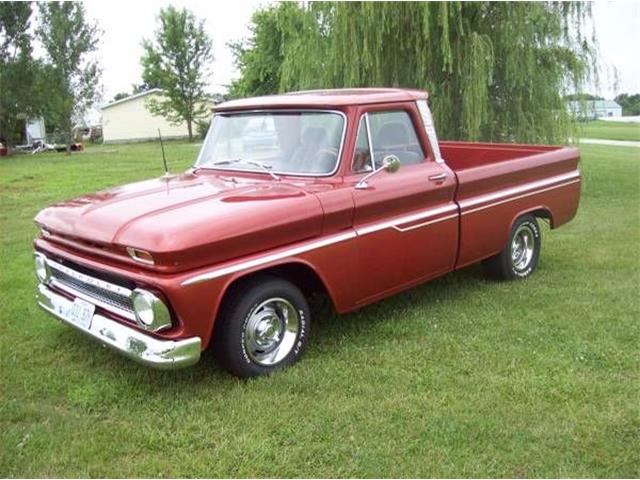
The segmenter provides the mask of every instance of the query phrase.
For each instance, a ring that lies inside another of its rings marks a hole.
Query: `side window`
[[[352,165],[352,171],[356,173],[364,173],[371,172],[373,168],[371,160],[371,153],[369,145],[366,122],[366,117],[364,114],[360,120],[353,160]]]
[[[374,160],[376,169],[382,166],[384,158],[388,155],[393,155],[397,156],[401,164],[406,165],[417,164],[423,162],[425,157],[413,124],[409,115],[406,111],[383,111],[379,112],[370,112],[368,116]]]

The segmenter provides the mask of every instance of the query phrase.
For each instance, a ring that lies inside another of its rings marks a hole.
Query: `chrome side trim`
[[[394,219],[394,220],[375,224],[359,229],[339,234],[320,240],[272,254],[246,261],[242,261],[228,266],[216,269],[188,278],[182,282],[180,286],[188,286],[224,276],[233,273],[283,259],[313,250],[352,239],[357,236],[364,235],[388,228],[394,228],[402,232],[400,225],[445,213],[451,212],[458,209],[456,205],[451,205],[446,207],[436,208]],[[457,214],[427,222],[428,225],[457,217]],[[409,226],[403,231],[407,231],[420,226]]]
[[[40,307],[63,322],[97,340],[102,344],[136,361],[148,366],[160,369],[177,369],[192,365],[199,360],[201,353],[201,337],[193,337],[176,340],[164,340],[152,337],[139,331],[98,314],[93,315],[89,328],[84,328],[66,319],[64,314],[73,302],[49,289],[43,284],[39,284],[36,293],[37,302]]]
[[[458,210],[457,205],[447,205],[447,206],[435,208],[412,214],[386,221],[372,224],[367,226],[356,229],[357,235],[365,235],[389,228],[392,228],[402,232],[404,228],[400,225],[412,222],[437,216],[445,213],[449,213]],[[450,215],[446,218],[437,219],[437,221],[441,221],[448,220],[454,216]],[[413,226],[405,227],[404,231],[410,230]],[[437,223],[435,220],[430,223]]]
[[[82,282],[90,284],[94,286],[123,296],[130,297],[132,293],[130,289],[104,281],[88,275],[83,274],[77,271],[67,267],[51,259],[47,258],[47,263],[52,267]]]
[[[464,200],[460,202],[461,214],[464,215],[482,210],[522,198],[534,195],[580,182],[580,174],[577,170],[575,171],[522,185],[517,187],[508,188],[482,197],[468,200]],[[468,208],[483,204],[485,204],[476,208]]]
[[[390,228],[402,233],[459,217],[458,216],[458,205],[453,204],[442,207],[434,208],[386,221],[376,223],[310,243],[246,261],[241,261],[228,266],[216,269],[188,278],[182,282],[180,286],[188,286],[206,281],[296,255],[368,234]],[[490,207],[572,184],[580,182],[580,172],[576,171],[496,192],[482,199],[477,199],[461,202],[460,207],[480,204],[492,199],[503,199],[471,210],[463,211],[462,215],[485,209]],[[424,219],[427,221],[416,225],[402,226],[402,225]],[[518,196],[505,198],[520,192],[527,192]],[[439,218],[432,218],[444,214],[450,214]]]
[[[424,222],[416,225],[412,225],[407,227],[393,226],[393,228],[399,232],[403,233],[434,224],[448,220],[455,219],[459,218],[457,212],[456,214],[450,215],[443,217],[438,218],[434,220]]]
[[[533,191],[528,193],[509,198],[501,201],[494,202],[490,204],[480,207],[462,212],[462,216],[468,214],[483,210],[516,200],[548,191],[567,186],[581,182],[577,179],[575,180],[560,184],[540,190]]]
[[[233,273],[258,266],[309,251],[325,247],[334,244],[355,238],[356,232],[351,231],[336,235],[304,245],[254,259],[237,263],[197,275],[184,280],[180,286],[187,286],[199,283]]]

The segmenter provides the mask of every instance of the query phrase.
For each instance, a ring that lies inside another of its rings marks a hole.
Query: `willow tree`
[[[294,43],[300,35],[300,30],[305,23],[310,23],[315,30],[314,20],[294,2],[283,2],[276,7],[272,7],[256,11],[252,17],[252,37],[248,42],[238,41],[227,44],[234,56],[236,65],[243,73],[241,77],[231,83],[229,90],[230,96],[235,97],[262,95],[278,92],[280,88],[280,74],[285,58],[286,48]]]
[[[535,142],[561,142],[569,136],[571,124],[563,99],[565,94],[578,90],[594,69],[595,57],[593,31],[589,23],[591,13],[589,4],[575,2],[310,2],[295,4],[295,15],[290,4],[272,6],[254,17],[254,36],[245,44],[239,65],[243,79],[254,76],[254,82],[239,93],[246,95],[309,88],[388,86],[420,88],[428,91],[441,136],[447,138]],[[268,59],[272,61],[271,70],[278,78],[270,78],[270,84],[255,82],[257,68]],[[272,35],[258,35],[266,19],[270,22]],[[279,54],[268,58],[263,53],[275,50]]]

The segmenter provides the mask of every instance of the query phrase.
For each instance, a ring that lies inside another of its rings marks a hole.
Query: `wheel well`
[[[309,266],[303,263],[294,262],[278,265],[249,273],[233,280],[228,286],[224,295],[225,299],[236,289],[241,285],[258,277],[266,275],[275,276],[287,280],[299,288],[306,297],[316,294],[327,295],[333,303],[330,295],[324,283],[317,273]]]
[[[553,217],[549,209],[544,208],[540,208],[530,212],[528,212],[538,218],[541,218],[548,221],[551,228],[554,228],[553,219]]]
[[[221,301],[218,307],[211,337],[212,342],[218,335],[220,324],[217,320],[228,306],[236,291],[248,282],[253,281],[262,276],[275,276],[287,280],[300,289],[307,298],[314,294],[326,295],[334,308],[336,307],[331,296],[324,283],[316,272],[309,266],[303,263],[293,262],[270,267],[243,275],[236,278],[229,284],[225,290]]]

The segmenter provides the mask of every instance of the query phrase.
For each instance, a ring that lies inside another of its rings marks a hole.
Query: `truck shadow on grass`
[[[456,310],[472,296],[481,295],[489,288],[494,288],[495,282],[486,280],[480,266],[476,265],[449,274],[353,312],[337,315],[327,297],[318,295],[310,299],[313,321],[310,344],[301,361],[289,371],[313,367],[330,356],[333,360],[345,349],[374,345],[377,348],[384,348],[385,342],[401,337],[415,334],[416,329],[429,329],[433,321],[446,322],[446,316],[457,316]],[[235,378],[218,366],[211,351],[206,351],[195,366],[176,371],[159,371],[140,365],[106,348],[100,348],[96,343],[81,333],[67,328],[60,328],[52,341],[69,347],[65,355],[72,364],[83,370],[87,376],[108,376],[107,382],[130,384],[147,395],[166,395],[168,389],[186,400],[205,385],[215,384],[218,392],[237,387],[238,383],[248,385],[256,380],[245,381]],[[258,381],[272,381],[276,377],[289,374],[281,370],[269,379],[263,378]]]
[[[481,293],[485,288],[496,283],[485,278],[481,265],[474,265],[451,273],[394,295],[381,301],[363,307],[355,311],[340,315],[334,311],[330,301],[326,296],[314,297],[311,302],[311,309],[314,316],[314,337],[311,346],[319,341],[331,345],[331,339],[341,336],[357,336],[366,334],[366,330],[374,329],[377,325],[388,322],[402,322],[403,317],[411,313],[420,312],[435,307],[439,310],[455,311],[456,305],[464,303],[467,296]]]

